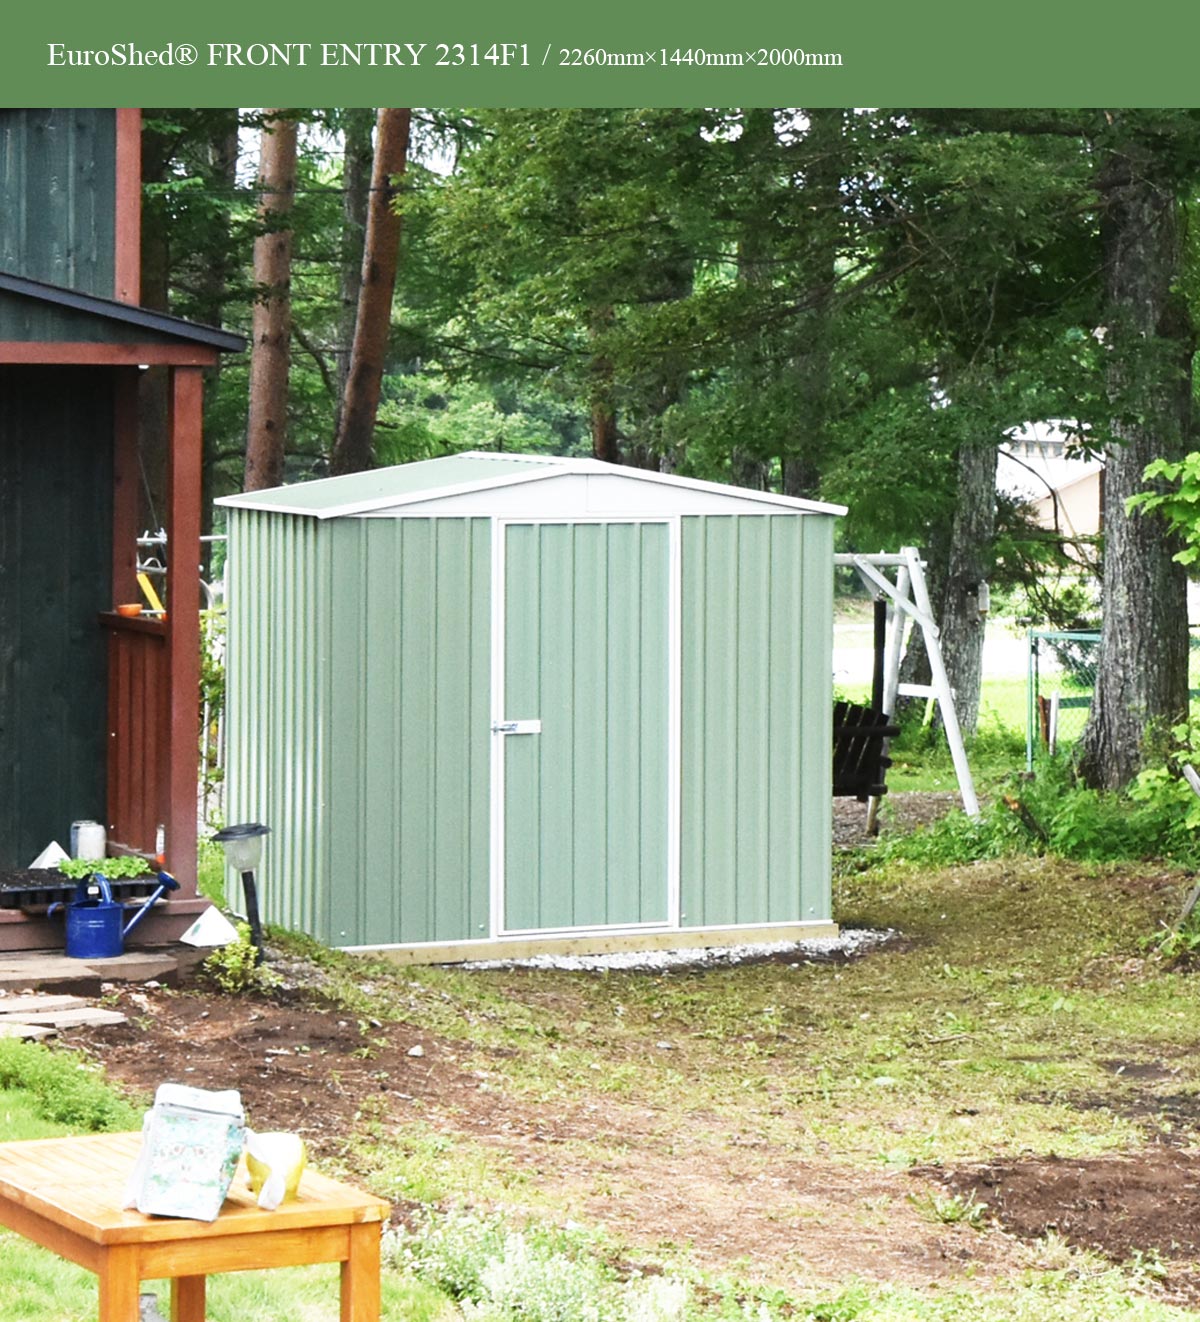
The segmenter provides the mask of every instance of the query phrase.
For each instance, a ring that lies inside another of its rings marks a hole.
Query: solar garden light
[[[245,894],[246,912],[252,942],[256,948],[255,965],[261,965],[265,960],[261,924],[259,914],[255,872],[261,860],[264,838],[270,832],[270,828],[259,823],[241,823],[226,827],[213,836],[214,841],[223,845],[227,864],[240,873]]]

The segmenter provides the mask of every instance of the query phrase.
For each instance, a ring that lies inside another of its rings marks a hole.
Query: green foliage
[[[1168,927],[1148,938],[1146,945],[1157,954],[1167,966],[1191,966],[1200,950],[1200,914],[1194,909],[1185,922]]]
[[[142,858],[132,855],[109,857],[101,860],[69,859],[60,860],[57,867],[62,874],[73,879],[79,880],[100,874],[109,880],[140,878],[153,874],[153,867]]]
[[[198,843],[198,889],[201,894],[215,905],[222,906],[226,903],[225,881],[226,867],[224,848],[210,839],[201,839]]]
[[[390,1233],[385,1251],[393,1262],[434,1284],[460,1302],[467,1317],[489,1322],[526,1319],[530,1322],[667,1322],[692,1316],[686,1283],[666,1276],[622,1280],[612,1265],[612,1251],[600,1235],[577,1228],[571,1230],[536,1224],[522,1231],[509,1229],[499,1217],[456,1211],[444,1214],[426,1213],[414,1229]]]
[[[410,462],[468,450],[508,450],[527,453],[560,453],[575,446],[579,436],[579,422],[561,403],[529,386],[521,392],[465,381],[455,382],[431,372],[396,373],[388,378],[379,411],[379,431],[376,438],[376,462],[381,465]]]
[[[223,705],[225,693],[225,646],[227,619],[226,610],[222,607],[201,612],[201,701],[211,704],[214,709]]]
[[[1049,854],[1068,859],[1096,861],[1166,857],[1188,863],[1200,852],[1200,804],[1180,776],[1164,765],[1144,770],[1127,792],[1106,792],[1090,789],[1079,781],[1068,756],[1041,759],[1034,774],[1011,777],[974,820],[957,811],[910,836],[893,838],[879,847],[881,860],[941,866],[1024,853]]]
[[[1162,515],[1171,531],[1179,535],[1186,545],[1174,555],[1174,559],[1189,566],[1200,561],[1200,452],[1192,451],[1179,461],[1156,460],[1147,467],[1143,475],[1146,481],[1155,483],[1153,489],[1128,498],[1127,509]]]
[[[202,967],[206,975],[225,993],[235,995],[256,991],[267,991],[279,985],[280,979],[267,964],[257,964],[258,952],[252,941],[249,925],[243,922],[236,924],[237,939],[215,949],[204,961]]]
[[[200,612],[200,697],[202,718],[200,767],[202,800],[206,807],[214,791],[224,779],[224,769],[219,759],[220,718],[224,711],[226,686],[225,655],[227,616],[224,607]],[[203,716],[207,716],[207,724],[203,723]]]
[[[119,1131],[134,1128],[140,1123],[140,1114],[132,1104],[115,1093],[107,1086],[98,1070],[83,1062],[74,1054],[53,1050],[41,1045],[4,1037],[0,1042],[0,1088],[22,1089],[36,1098],[38,1108],[44,1117],[75,1129],[90,1131]]]
[[[910,1200],[927,1219],[946,1225],[965,1224],[976,1230],[983,1230],[987,1221],[988,1204],[977,1200],[974,1191],[965,1197],[958,1195],[944,1195],[934,1192],[927,1195],[910,1195]]]

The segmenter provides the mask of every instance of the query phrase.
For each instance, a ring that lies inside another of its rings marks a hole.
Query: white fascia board
[[[437,494],[399,506],[361,512],[354,517],[369,519],[396,519],[414,517],[488,517],[537,520],[606,519],[617,521],[633,518],[668,519],[686,515],[752,515],[762,517],[807,517],[809,512],[757,501],[753,492],[725,487],[720,494],[626,478],[618,472],[566,468],[550,473],[537,473],[537,479],[500,489],[494,485],[444,498]]]
[[[384,514],[409,507],[447,501],[462,496],[532,483],[573,473],[654,486],[666,492],[673,490],[704,494],[731,506],[748,503],[784,511],[841,516],[847,512],[846,506],[762,492],[694,478],[688,478],[613,465],[594,459],[573,459],[551,456],[509,456],[512,460],[529,464],[530,471],[400,494],[386,495],[316,510],[306,507],[257,502],[251,492],[217,499],[216,504],[229,507],[299,515],[323,520],[358,515]],[[666,499],[660,512],[665,515],[674,512]],[[472,457],[479,457],[482,452],[465,452]]]
[[[541,478],[561,475],[555,467],[548,472],[533,471],[513,474],[500,478],[494,477],[407,493],[386,495],[316,510],[309,507],[283,505],[254,501],[252,493],[220,498],[213,503],[235,508],[301,515],[322,520],[403,508],[408,505],[450,498],[482,490],[496,489],[530,482]]]
[[[564,461],[577,471],[623,477],[630,480],[704,492],[718,497],[751,499],[757,502],[797,511],[841,516],[847,513],[848,507],[732,486],[717,482],[608,464],[594,459],[578,459]]]
[[[686,514],[737,514],[842,515],[846,507],[808,501],[709,482],[650,474],[593,461],[563,461],[550,471],[541,470],[499,481],[493,479],[449,489],[430,490],[368,508],[360,506],[353,513],[367,518],[442,515],[545,518],[548,510],[545,496],[536,484],[547,482],[556,488],[553,499],[555,512],[567,517],[669,517]],[[504,489],[505,494],[493,503],[491,495]]]

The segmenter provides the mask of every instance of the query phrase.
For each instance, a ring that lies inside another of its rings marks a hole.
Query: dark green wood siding
[[[155,344],[170,344],[179,345],[180,341],[145,328],[12,293],[0,291],[0,341],[72,343]]]
[[[112,416],[111,373],[99,368],[0,367],[0,868],[25,867],[52,837],[66,846],[71,821],[84,816],[102,820],[105,810],[105,741],[107,658],[97,612],[111,605]]]
[[[116,117],[114,110],[58,109],[0,109],[0,269],[105,297],[114,294]]]

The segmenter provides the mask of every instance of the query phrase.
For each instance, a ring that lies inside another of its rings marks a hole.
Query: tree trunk
[[[971,735],[976,729],[979,711],[983,651],[986,617],[979,612],[979,590],[990,572],[995,531],[997,447],[989,442],[964,445],[959,452],[957,502],[952,528],[944,594],[939,622],[941,648],[962,732]]]
[[[606,353],[599,351],[592,356],[590,367],[589,403],[593,457],[609,463],[622,464],[618,433],[613,363]],[[601,335],[614,321],[614,313],[611,307],[598,309],[591,319],[591,332],[594,339]]]
[[[343,162],[343,220],[340,257],[340,303],[337,357],[337,416],[333,433],[336,437],[348,378],[361,284],[373,158],[373,130],[375,115],[371,110],[350,109],[345,111]]]
[[[621,458],[612,393],[612,366],[608,360],[601,358],[593,361],[593,384],[590,407],[593,457],[614,464],[621,464]]]
[[[290,281],[292,240],[290,215],[294,198],[297,148],[297,122],[274,117],[269,111],[263,128],[259,180],[261,194],[259,216],[261,231],[254,244],[254,276],[257,297],[253,308],[247,439],[244,485],[247,492],[277,486],[283,482],[287,416],[291,326]]]
[[[220,195],[232,200],[221,207],[219,223],[219,239],[211,260],[203,269],[197,316],[204,324],[223,327],[233,261],[230,239],[230,225],[232,201],[236,187],[239,140],[238,115],[236,109],[223,113],[207,152],[210,177],[221,191]],[[201,535],[205,536],[213,532],[213,495],[214,462],[213,452],[221,442],[214,428],[205,425],[204,438],[205,454],[202,477]],[[217,395],[224,359],[219,357],[215,366],[206,372],[204,386],[206,407]],[[212,555],[212,543],[204,542],[201,548],[203,576],[209,577]]]
[[[839,108],[806,109],[809,123],[804,139],[803,196],[807,215],[805,249],[806,310],[800,314],[799,341],[802,346],[791,363],[796,403],[794,434],[785,440],[781,468],[783,494],[798,497],[818,496],[821,463],[829,447],[831,356],[830,323],[843,221],[842,173],[845,111]]]
[[[331,462],[331,472],[335,475],[361,471],[371,466],[373,451],[373,439],[388,342],[402,222],[396,203],[407,162],[411,114],[409,109],[382,109],[378,112],[375,151],[365,236],[361,286],[350,365]]]
[[[772,108],[746,108],[743,114],[742,132],[735,147],[739,158],[738,175],[747,185],[754,203],[740,219],[736,265],[738,281],[751,289],[762,289],[770,285],[772,264],[769,259],[771,207],[779,190],[782,171],[776,129],[776,110]],[[735,485],[763,491],[768,489],[769,464],[764,451],[764,437],[752,426],[742,434],[733,436],[730,454],[730,476]],[[764,331],[749,333],[741,350],[746,360],[741,369],[752,380],[761,379],[769,356]]]
[[[931,530],[921,553],[925,564],[924,576],[934,621],[941,619],[944,613],[947,585],[947,572],[949,561],[949,545],[946,531],[940,526]],[[928,686],[932,681],[932,671],[922,630],[914,625],[910,629],[900,667],[899,679],[901,684]],[[901,696],[897,702],[897,714],[904,720],[913,719],[916,712],[925,710],[925,699]]]
[[[1147,486],[1142,471],[1155,458],[1179,459],[1188,448],[1193,330],[1183,296],[1175,289],[1183,257],[1176,195],[1164,167],[1146,147],[1128,142],[1112,151],[1101,174],[1101,239],[1107,308],[1108,387],[1115,440],[1106,450],[1102,637],[1097,685],[1083,740],[1080,772],[1093,787],[1116,789],[1125,786],[1141,769],[1145,738],[1185,718],[1188,705],[1188,643],[1185,569],[1171,558],[1180,547],[1157,516],[1126,512],[1126,498]]]
[[[141,491],[140,526],[153,531],[165,525],[167,502],[167,467],[168,367],[153,364],[139,374],[138,405],[139,458],[141,469]],[[141,238],[141,306],[157,311],[168,312],[171,260],[168,207],[154,194],[143,207]],[[142,177],[145,184],[161,184],[167,180],[172,162],[172,135],[156,130],[153,120],[142,128]]]

